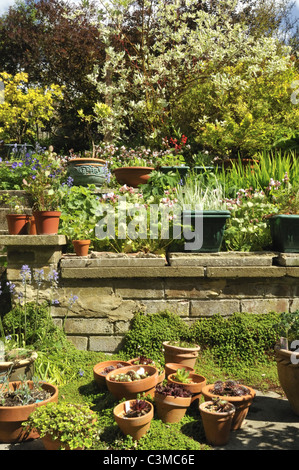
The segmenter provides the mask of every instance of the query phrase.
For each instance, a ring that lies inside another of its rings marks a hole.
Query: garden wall
[[[299,308],[299,258],[297,254],[258,253],[172,254],[166,262],[164,258],[149,255],[145,257],[97,253],[91,253],[87,258],[81,258],[71,254],[64,254],[66,240],[64,236],[0,235],[0,244],[7,247],[7,279],[15,284],[17,291],[23,288],[20,278],[20,269],[25,263],[32,268],[43,268],[46,272],[53,268],[57,269],[59,273],[58,287],[53,291],[49,285],[41,293],[42,297],[59,301],[59,304],[52,306],[52,315],[56,323],[61,325],[65,319],[65,328],[68,336],[78,349],[110,352],[116,352],[121,346],[125,334],[130,327],[130,322],[135,312],[141,309],[148,313],[158,312],[166,309],[176,313],[189,324],[200,318],[218,313],[227,316],[235,312],[253,312],[257,314],[271,312],[294,311]],[[27,290],[28,300],[35,298],[36,289],[29,285]],[[78,300],[69,308],[69,300],[74,295],[78,296]]]

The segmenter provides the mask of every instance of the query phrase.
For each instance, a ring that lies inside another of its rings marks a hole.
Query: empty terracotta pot
[[[72,242],[75,252],[77,256],[87,256],[89,251],[89,247],[91,242],[90,240],[73,240]]]

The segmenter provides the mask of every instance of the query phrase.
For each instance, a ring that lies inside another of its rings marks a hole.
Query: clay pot
[[[29,215],[28,226],[28,234],[32,235],[36,235],[37,234],[36,225],[35,217],[32,214],[30,217]]]
[[[77,256],[87,256],[88,254],[89,248],[91,241],[89,240],[73,240],[72,243],[74,247],[75,252]]]
[[[175,380],[175,373],[169,375],[167,379],[169,383],[174,383],[178,385],[183,385],[184,388],[192,393],[191,402],[192,403],[196,402],[201,398],[202,394],[202,390],[203,388],[206,384],[206,379],[205,377],[195,373],[190,372],[189,377],[193,383],[182,383]]]
[[[24,214],[7,214],[6,216],[8,228],[8,231],[10,235],[20,235],[27,234],[28,219],[28,215]]]
[[[249,390],[249,394],[238,397],[234,396],[221,396],[221,399],[227,401],[235,406],[236,410],[233,419],[232,426],[232,430],[240,429],[247,414],[250,406],[251,405],[256,394],[254,390],[250,387],[246,386]],[[210,391],[214,388],[214,384],[210,384],[203,387],[202,392],[203,397],[204,395],[205,401],[209,401],[219,396]]]
[[[119,427],[125,436],[130,435],[134,440],[138,440],[145,435],[150,428],[151,422],[153,418],[154,414],[154,407],[150,402],[146,401],[150,406],[150,411],[146,414],[142,416],[138,417],[130,418],[124,418],[123,416],[125,412],[127,406],[136,400],[129,400],[119,404],[114,408],[113,412],[114,418]]]
[[[138,394],[144,394],[144,396],[148,396],[154,397],[155,387],[157,385],[159,372],[157,368],[152,366],[146,365],[136,365],[134,366],[128,366],[115,371],[115,370],[108,373],[106,377],[106,384],[108,389],[112,394],[115,398],[120,399],[124,398],[128,400],[136,398]],[[137,371],[142,367],[149,375],[148,377],[142,379],[129,382],[122,382],[111,380],[113,376],[120,374],[120,373],[125,374],[132,370]]]
[[[180,364],[174,363],[166,363],[165,366],[165,374],[167,378],[170,374],[176,373],[177,370],[183,368],[188,371],[190,372],[194,372],[194,370],[192,367],[184,366]]]
[[[119,184],[125,184],[131,187],[136,188],[141,184],[146,184],[150,176],[150,173],[155,169],[152,167],[147,167],[137,166],[135,167],[123,167],[114,169],[113,172]]]
[[[164,348],[164,355],[165,363],[175,363],[193,368],[195,367],[196,362],[200,348],[199,346],[192,348],[184,348],[176,346],[169,344],[169,340],[162,343]]]
[[[56,386],[46,383],[42,383],[42,388],[50,392],[51,393],[51,397],[44,401],[28,405],[20,406],[0,406],[0,442],[5,443],[12,443],[24,441],[30,439],[34,439],[39,437],[38,433],[34,431],[27,433],[22,425],[22,423],[26,421],[29,415],[33,412],[35,408],[49,403],[58,401],[58,389]],[[9,387],[13,390],[21,384],[21,381],[9,382]],[[33,382],[29,381],[29,386],[33,386]]]
[[[34,362],[37,358],[37,352],[32,352],[30,356],[26,358],[13,361],[0,361],[0,377],[7,374],[9,371],[9,381],[19,380],[19,378],[25,376],[27,380],[31,379],[33,375],[34,369]],[[17,352],[19,349],[14,350]]]
[[[235,412],[235,406],[230,403],[230,410],[226,412],[217,412],[206,409],[208,405],[214,403],[211,401],[207,401],[200,404],[199,408],[207,442],[213,446],[219,446],[226,445],[229,440],[232,423]]]
[[[110,360],[112,361],[106,361],[96,364],[93,369],[93,373],[94,379],[99,389],[107,389],[106,382],[106,375],[108,374],[103,374],[103,372],[107,367],[112,366],[117,366],[117,364],[121,364],[125,367],[130,365],[130,363],[129,362],[114,360]],[[119,368],[120,369],[115,369],[117,370],[121,369]]]
[[[164,380],[166,376],[165,374],[165,370],[161,371],[163,370],[158,369],[159,371],[158,381],[157,384],[161,384]],[[127,362],[132,365],[138,364],[140,365],[138,361],[139,361],[140,357],[136,357],[136,358],[131,359]],[[154,362],[152,365],[155,366]],[[151,365],[150,363],[149,365]]]
[[[59,211],[38,211],[34,213],[34,215],[36,223],[36,230],[38,235],[51,235],[56,234],[58,233],[59,223],[61,212]]]
[[[154,395],[155,405],[158,417],[165,423],[176,423],[180,421],[185,415],[188,408],[191,404],[191,397],[176,397],[168,395],[163,395],[156,391]]]
[[[282,388],[289,402],[291,408],[293,412],[297,415],[299,415],[299,392],[298,394],[299,386],[299,354],[286,349],[281,349],[277,348],[275,351],[275,358],[277,365],[277,369],[279,381]]]

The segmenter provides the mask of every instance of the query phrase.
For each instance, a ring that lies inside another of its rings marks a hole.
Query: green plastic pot
[[[225,210],[213,211],[198,211],[186,210],[182,212],[183,221],[187,215],[187,220],[191,222],[192,231],[196,226],[196,218],[201,217],[203,218],[203,223],[202,244],[201,248],[189,249],[185,249],[182,251],[189,252],[219,252],[222,244],[225,227],[227,219],[230,217],[230,212]],[[189,246],[192,242],[192,240],[188,240]]]
[[[273,250],[281,252],[288,252],[299,253],[299,215],[287,214],[279,214],[273,216],[268,219],[269,221],[271,235],[273,247]]]

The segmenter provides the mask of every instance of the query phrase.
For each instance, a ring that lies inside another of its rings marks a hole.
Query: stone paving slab
[[[258,391],[241,429],[231,432],[230,440],[226,446],[220,447],[214,447],[214,450],[222,450],[226,451],[241,450],[299,450],[299,416],[296,416],[292,411],[287,400],[276,393],[272,392],[263,393]],[[14,444],[0,444],[0,450],[45,450],[40,438],[29,442]]]

